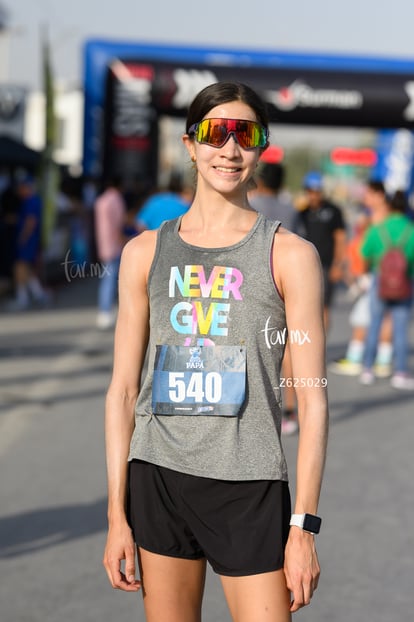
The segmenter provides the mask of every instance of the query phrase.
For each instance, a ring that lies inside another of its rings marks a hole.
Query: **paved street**
[[[58,288],[54,308],[13,315],[0,311],[0,618],[2,622],[87,622],[91,621],[144,622],[141,596],[116,592],[109,586],[101,563],[106,525],[103,414],[104,395],[110,375],[112,351],[112,335],[94,328],[96,281],[78,278]],[[360,386],[356,379],[328,374],[331,416],[331,430],[328,459],[320,510],[324,522],[317,543],[322,570],[321,583],[311,605],[293,618],[310,622],[407,622],[413,618],[414,534],[412,527],[414,512],[413,456],[414,428],[414,394],[394,391],[384,378],[371,387]],[[349,306],[343,296],[338,296],[327,351],[330,360],[342,354],[349,332],[347,313]],[[217,578],[209,572],[204,605],[204,622],[226,622],[230,621]],[[293,488],[295,465],[296,436],[284,439]],[[414,371],[414,350],[411,346],[411,367]],[[410,344],[414,344],[413,325]]]

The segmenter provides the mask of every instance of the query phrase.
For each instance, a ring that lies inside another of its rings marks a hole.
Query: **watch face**
[[[303,525],[303,529],[312,533],[318,534],[320,530],[321,523],[321,519],[320,517],[309,514],[305,514]]]

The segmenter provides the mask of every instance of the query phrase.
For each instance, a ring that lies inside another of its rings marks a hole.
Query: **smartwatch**
[[[291,514],[290,526],[296,526],[307,532],[311,533],[313,535],[320,533],[321,518],[315,515],[304,513],[306,514]]]

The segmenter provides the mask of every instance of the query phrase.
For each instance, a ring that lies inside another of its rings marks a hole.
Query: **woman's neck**
[[[211,202],[203,200],[196,196],[188,212],[183,215],[180,228],[180,235],[183,240],[196,246],[215,247],[223,247],[235,244],[246,236],[257,220],[257,212],[250,207],[246,198],[246,204],[241,206],[228,200]]]

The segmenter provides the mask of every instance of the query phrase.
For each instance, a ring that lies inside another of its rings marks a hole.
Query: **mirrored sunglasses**
[[[248,120],[219,118],[207,118],[198,123],[193,124],[188,131],[188,135],[194,135],[198,143],[205,144],[218,148],[223,146],[232,134],[240,146],[244,149],[253,149],[259,147],[265,147],[268,139],[268,130],[258,122]]]

